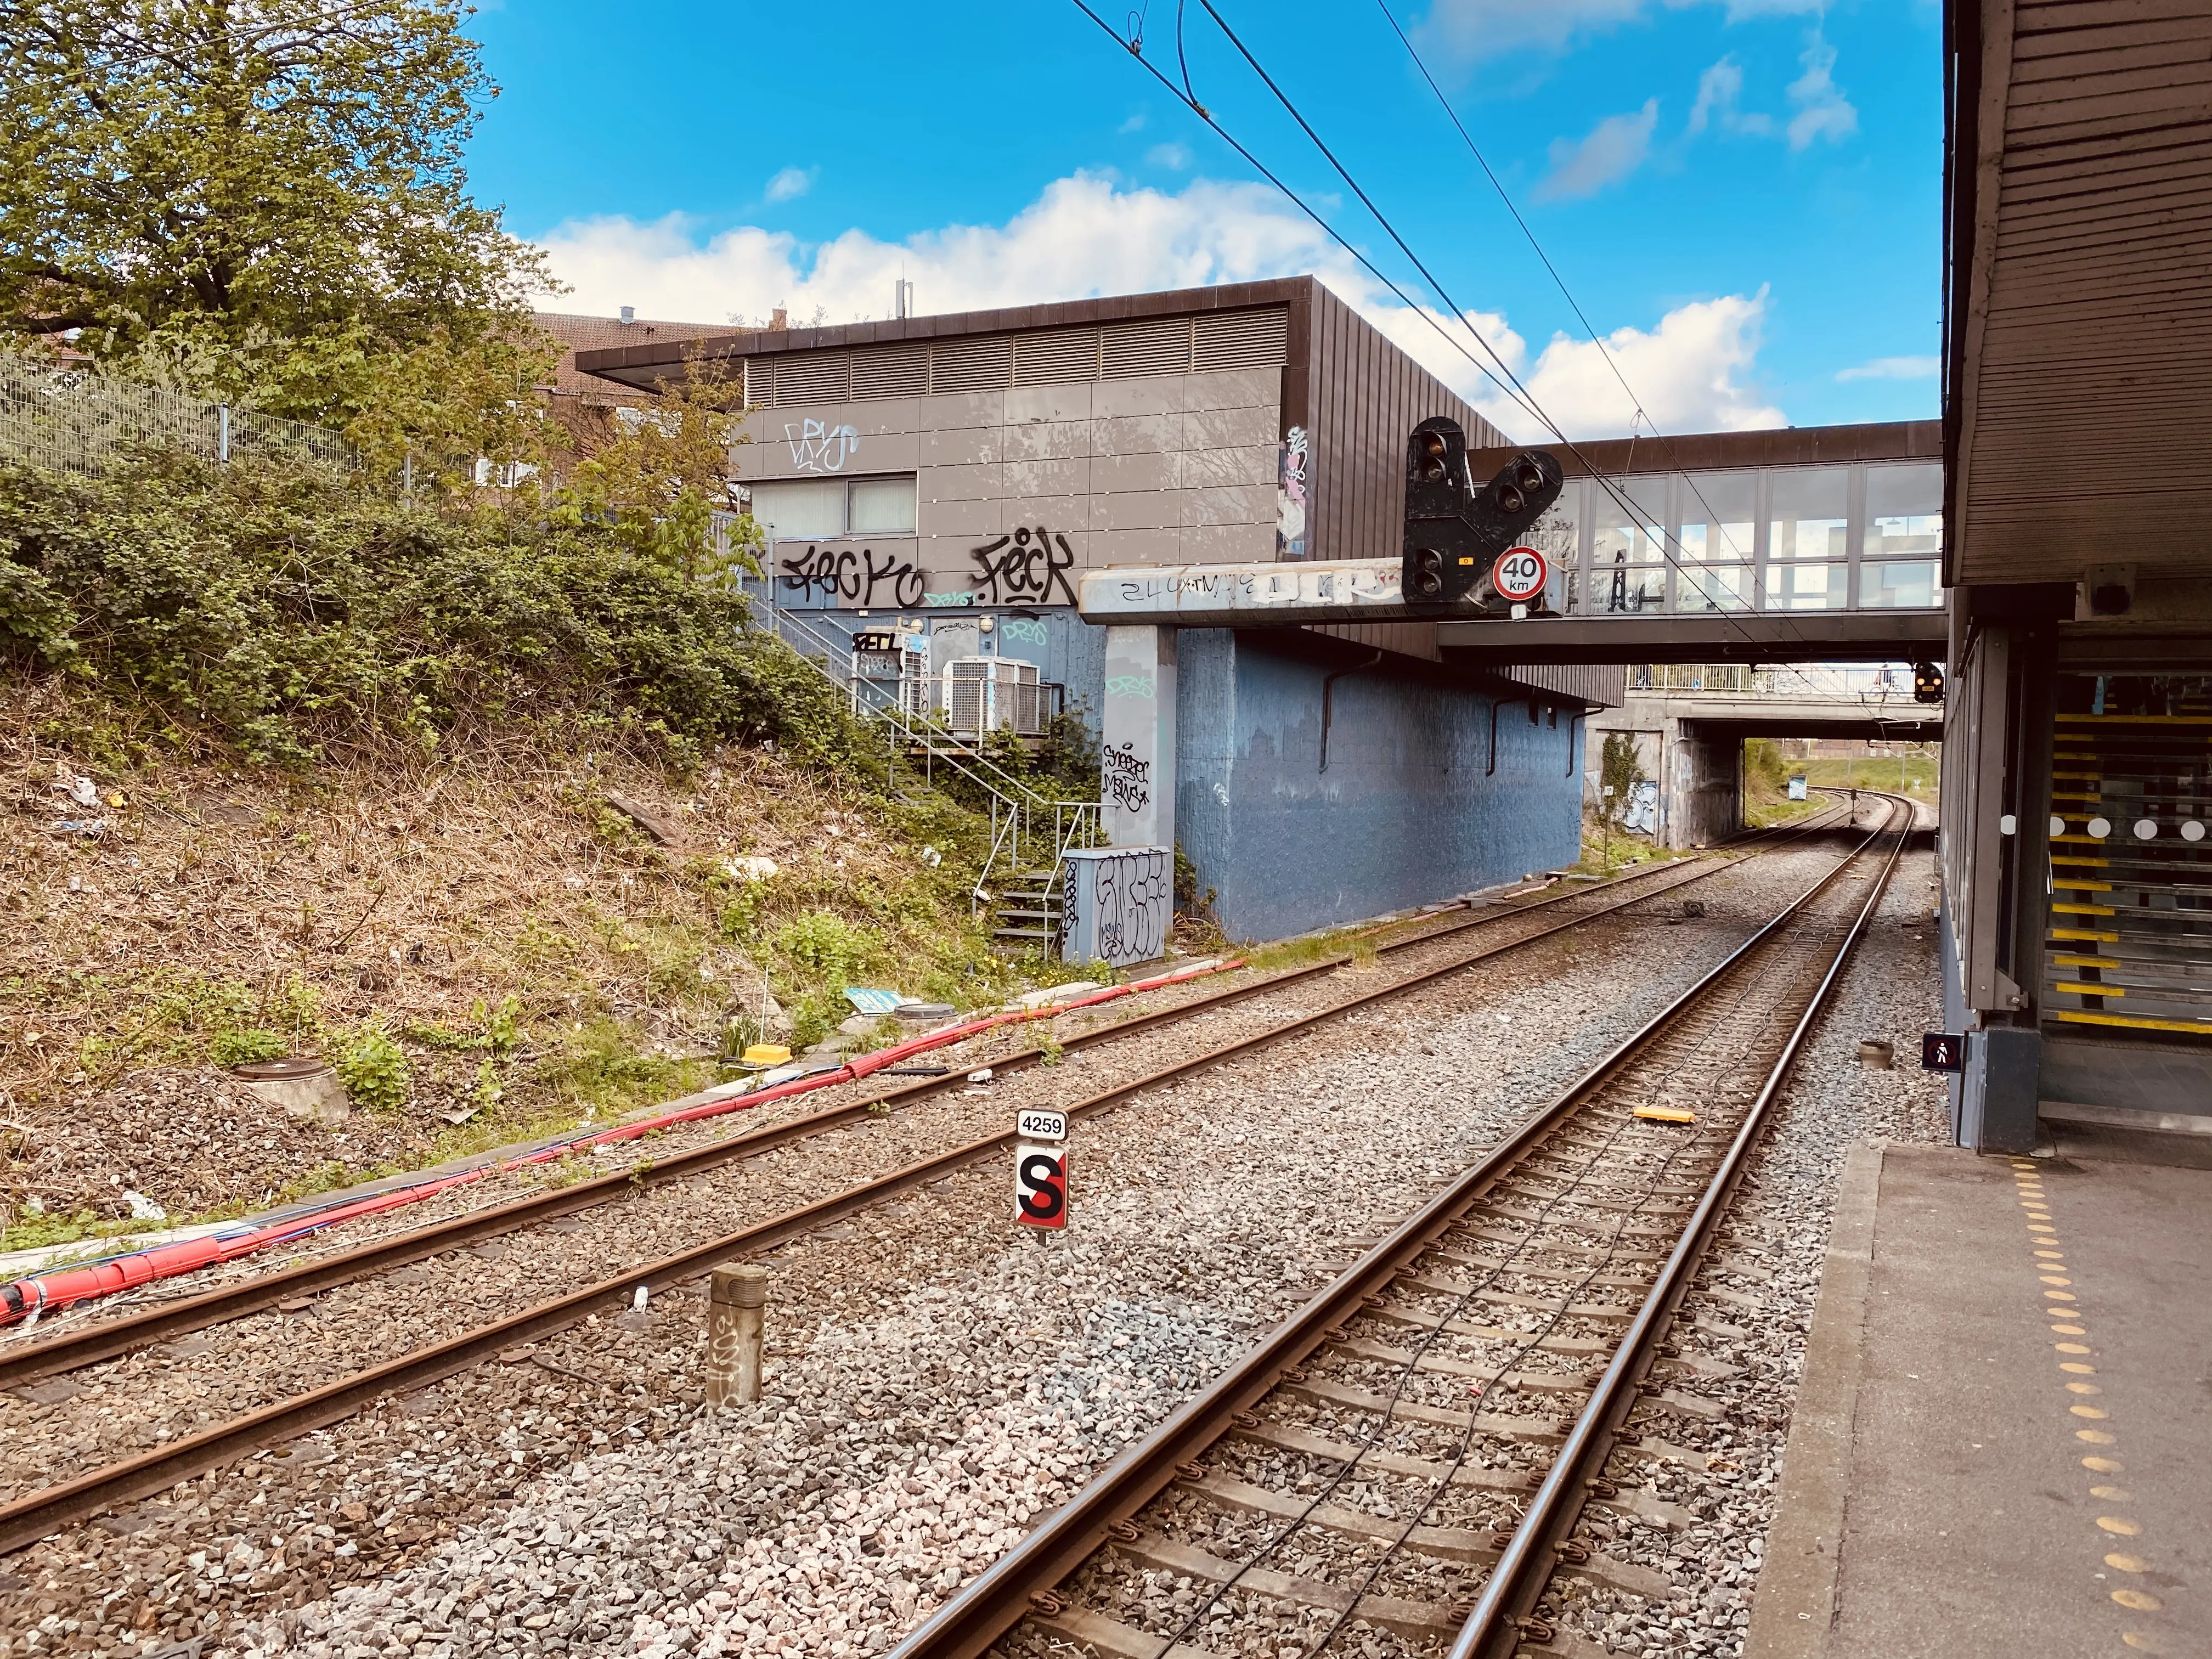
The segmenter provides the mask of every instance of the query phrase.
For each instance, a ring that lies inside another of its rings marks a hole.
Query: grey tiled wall
[[[1024,527],[1066,537],[1075,555],[1074,571],[1109,564],[1262,561],[1274,558],[1281,375],[1271,369],[1152,377],[755,411],[732,453],[741,480],[866,477],[913,471],[918,475],[916,537],[849,538],[849,545],[908,552],[926,571],[930,592],[965,589],[977,572],[973,550]],[[856,438],[830,471],[821,450],[802,445],[810,421],[819,432],[850,426]]]

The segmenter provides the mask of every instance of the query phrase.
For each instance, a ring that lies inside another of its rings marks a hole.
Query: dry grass
[[[997,999],[1023,982],[970,928],[957,841],[967,822],[946,804],[890,804],[761,753],[732,750],[689,780],[583,747],[512,741],[439,757],[396,750],[333,761],[306,778],[213,761],[100,769],[42,733],[66,728],[52,682],[1,690],[0,906],[0,1133],[9,1155],[6,1206],[17,1210],[56,1142],[94,1133],[122,1146],[159,1128],[124,1121],[147,1091],[122,1086],[145,1067],[200,1067],[267,1048],[336,1057],[374,1027],[398,1038],[410,1078],[404,1108],[355,1116],[330,1154],[354,1170],[423,1158],[646,1104],[707,1081],[731,1018],[759,1008],[764,967],[806,1036],[843,1012],[833,1001],[842,974],[966,1003]],[[678,833],[664,847],[607,803],[611,793],[642,805]],[[102,1200],[97,1173],[72,1170],[47,1207]],[[100,805],[74,805],[55,785],[82,775],[98,784]],[[738,856],[773,859],[778,873],[756,885],[727,867]],[[52,831],[57,819],[100,816],[109,826],[97,839]],[[498,1101],[459,1132],[442,1117],[494,1090]],[[916,830],[938,831],[942,867],[921,859]],[[196,1209],[225,1185],[191,1182]],[[285,1156],[303,1153],[288,1126]]]

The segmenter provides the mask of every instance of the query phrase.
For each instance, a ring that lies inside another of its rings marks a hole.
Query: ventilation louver
[[[937,343],[931,350],[931,392],[934,394],[977,392],[1003,390],[1012,383],[1012,341],[1008,336],[964,338]]]
[[[1198,372],[1279,368],[1287,361],[1287,312],[1276,309],[1239,312],[1196,318],[1193,330],[1193,368]]]
[[[1103,331],[1102,375],[1106,378],[1180,374],[1189,371],[1191,326],[1188,317],[1110,325]]]

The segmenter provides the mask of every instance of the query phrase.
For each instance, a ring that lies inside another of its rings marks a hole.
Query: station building
[[[1148,708],[1165,746],[1109,745],[1109,793],[1143,805],[1108,815],[1117,843],[1181,846],[1232,936],[1278,937],[1490,886],[1579,857],[1583,716],[1620,698],[1620,668],[1447,661],[1432,620],[1257,629],[1115,627],[1087,623],[1076,609],[1082,576],[1109,567],[1175,568],[1398,558],[1402,549],[1405,443],[1414,425],[1437,414],[1458,420],[1474,447],[1504,445],[1503,435],[1311,276],[1279,281],[824,328],[753,331],[579,351],[580,372],[649,391],[704,361],[741,386],[750,412],[733,459],[769,542],[768,581],[755,589],[760,617],[813,655],[846,660],[882,695],[950,712],[976,675],[1005,688],[1022,732],[1064,710],[1103,736],[1109,700]]]
[[[2200,7],[2118,16],[2098,8],[1951,7],[1953,92],[1948,173],[1945,580],[1951,592],[1951,715],[1943,787],[1946,987],[1952,1029],[1968,1032],[1967,1067],[1954,1103],[1960,1139],[1969,1146],[2026,1150],[2051,1126],[2212,1130],[2212,498],[2201,441],[2212,418],[2212,315],[2203,279],[2212,198],[2203,186],[2212,125],[2204,100],[2207,23]]]

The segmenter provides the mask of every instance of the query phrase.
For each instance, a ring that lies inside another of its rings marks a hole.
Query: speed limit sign
[[[1516,604],[1532,600],[1544,590],[1548,573],[1547,561],[1540,550],[1523,545],[1510,548],[1498,556],[1492,569],[1492,584],[1501,597]]]
[[[1017,1221],[1038,1228],[1063,1229],[1066,1224],[1066,1148],[1062,1146],[1024,1142],[1016,1146],[1017,1185]]]

